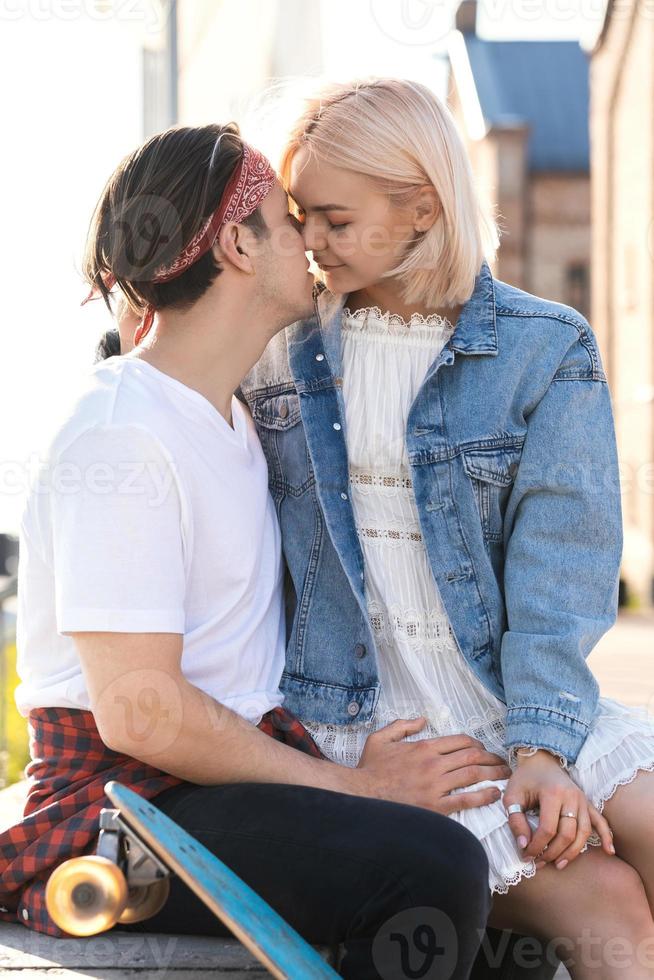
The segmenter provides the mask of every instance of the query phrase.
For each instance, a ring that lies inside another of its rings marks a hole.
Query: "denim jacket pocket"
[[[272,394],[268,391],[255,398],[251,405],[252,414],[268,464],[270,489],[273,496],[279,498],[286,493],[297,496],[304,492],[315,482],[301,417],[299,397],[294,388]]]
[[[489,541],[502,541],[504,515],[509,494],[518,469],[521,449],[512,447],[463,450],[462,455],[464,469],[470,479],[475,496],[485,539]]]

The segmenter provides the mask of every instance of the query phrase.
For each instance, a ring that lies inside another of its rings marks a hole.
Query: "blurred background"
[[[274,158],[285,115],[292,119],[294,94],[309,78],[348,79],[369,74],[409,77],[430,85],[450,105],[465,140],[482,193],[500,220],[502,235],[494,275],[533,293],[572,305],[588,319],[598,338],[613,400],[620,458],[625,540],[618,621],[592,652],[590,662],[604,694],[654,711],[654,7],[642,0],[319,0],[0,0],[0,75],[4,92],[0,254],[3,276],[0,459],[0,787],[19,779],[27,758],[26,721],[15,712],[15,599],[20,514],[29,478],[79,376],[91,364],[99,335],[113,323],[100,302],[79,308],[86,291],[79,270],[87,224],[105,182],[121,158],[149,136],[174,124],[238,121],[245,136]]]

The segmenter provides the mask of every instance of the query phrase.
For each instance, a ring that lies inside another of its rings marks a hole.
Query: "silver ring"
[[[578,819],[577,815],[573,813],[569,812],[567,813],[561,813],[560,816],[563,817],[570,817],[576,820]]]
[[[522,807],[519,803],[515,803],[510,805],[506,808],[507,815],[514,813],[520,813],[524,812]]]

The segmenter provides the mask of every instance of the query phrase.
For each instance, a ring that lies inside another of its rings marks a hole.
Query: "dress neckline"
[[[436,313],[425,315],[416,312],[412,313],[409,321],[400,315],[381,310],[378,306],[361,307],[353,311],[346,305],[343,309],[343,316],[352,322],[363,324],[371,320],[380,323],[393,332],[404,332],[426,327],[431,329],[440,328],[445,331],[454,331],[454,326],[449,319]]]

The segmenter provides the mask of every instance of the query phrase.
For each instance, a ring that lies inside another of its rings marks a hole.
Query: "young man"
[[[45,878],[60,860],[93,848],[104,783],[111,777],[136,787],[223,859],[312,943],[345,942],[343,977],[376,978],[411,951],[424,926],[435,934],[433,965],[450,977],[468,978],[489,912],[486,857],[475,837],[445,816],[455,806],[480,805],[492,791],[450,796],[450,789],[508,774],[502,760],[465,735],[418,743],[402,741],[425,722],[398,721],[372,736],[356,770],[328,762],[295,717],[281,706],[280,680],[285,658],[282,545],[265,462],[252,417],[234,393],[276,333],[311,312],[312,286],[302,236],[268,161],[241,141],[236,125],[169,129],[123,160],[102,194],[90,233],[85,266],[88,279],[106,300],[112,284],[143,314],[131,352],[97,363],[52,442],[42,477],[29,496],[22,523],[17,704],[32,726],[32,787],[23,823],[0,837],[4,909],[34,929],[61,935],[42,904]],[[176,877],[167,902],[156,916],[137,927],[149,930],[229,934]]]

